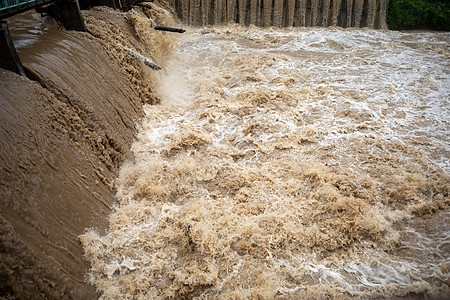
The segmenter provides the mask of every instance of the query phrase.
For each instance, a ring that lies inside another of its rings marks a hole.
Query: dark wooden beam
[[[6,21],[0,21],[0,67],[17,73],[21,75],[25,74],[22,64],[18,55],[15,47],[11,38],[8,26]]]
[[[69,30],[73,30],[87,32],[86,27],[83,18],[81,14],[79,5],[78,0],[60,0],[62,1],[57,1],[54,5],[56,16],[55,16],[59,21],[63,23],[65,29]]]

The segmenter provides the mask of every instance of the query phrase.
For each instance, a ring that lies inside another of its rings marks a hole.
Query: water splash
[[[448,221],[449,191],[449,176],[448,91],[450,86],[447,33],[412,34],[349,29],[264,29],[229,26],[219,28],[191,29],[192,34],[183,36],[177,58],[168,65],[161,80],[168,81],[181,97],[162,98],[162,106],[149,106],[133,149],[134,158],[122,168],[116,183],[119,205],[110,220],[110,229],[104,237],[92,231],[80,237],[91,264],[90,279],[105,297],[184,298],[307,298],[386,297],[420,293],[448,296]]]

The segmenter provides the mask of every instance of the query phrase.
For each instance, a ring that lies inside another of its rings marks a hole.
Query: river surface
[[[450,150],[449,111],[450,73],[449,33],[407,33],[358,29],[314,28],[265,29],[253,27],[226,26],[211,28],[191,28],[180,38],[175,55],[155,80],[163,104],[145,107],[146,114],[132,148],[133,156],[122,168],[116,181],[117,203],[106,235],[91,230],[80,237],[91,267],[88,277],[106,299],[120,298],[153,299],[165,298],[232,299],[289,299],[404,296],[415,293],[444,298],[449,295],[450,239],[449,234]]]

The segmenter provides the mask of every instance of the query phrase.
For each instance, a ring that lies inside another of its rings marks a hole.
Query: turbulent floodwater
[[[193,29],[180,40],[176,55],[160,76],[159,92],[163,105],[146,107],[146,114],[133,147],[134,158],[122,167],[117,183],[117,210],[111,215],[109,231],[103,236],[92,230],[80,237],[92,269],[88,278],[106,298],[186,298],[217,299],[273,298],[296,299],[324,297],[388,297],[420,292],[439,297],[449,296],[450,239],[449,234],[450,149],[449,120],[450,62],[449,33],[407,33],[352,29],[266,29],[229,26],[204,29]]]

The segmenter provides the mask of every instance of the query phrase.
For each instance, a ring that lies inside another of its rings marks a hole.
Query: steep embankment
[[[166,54],[171,43],[160,33],[148,32],[151,18],[162,24],[165,13],[162,9],[147,9],[146,15],[140,11],[121,13],[104,8],[83,12],[89,33],[69,32],[62,29],[51,19],[31,12],[8,20],[19,53],[29,78],[0,69],[0,138],[2,142],[0,146],[0,233],[0,296],[31,299],[38,298],[57,299],[66,298],[87,299],[96,297],[94,288],[86,286],[84,279],[86,268],[77,236],[88,227],[104,228],[113,203],[114,193],[113,183],[118,166],[127,154],[134,137],[136,121],[141,117],[143,103],[153,103],[158,101],[151,91],[151,71],[142,63],[132,58],[122,47],[132,48],[162,65],[164,58],[153,51],[160,46]]]

